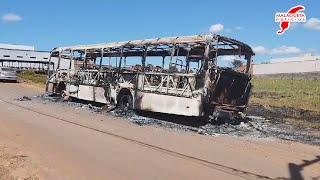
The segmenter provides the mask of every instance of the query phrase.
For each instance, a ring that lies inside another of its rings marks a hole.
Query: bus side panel
[[[106,105],[107,101],[107,100],[105,96],[105,91],[103,87],[94,87],[95,89],[95,101],[101,103],[105,103]]]
[[[48,84],[48,88],[47,92],[50,93],[54,93],[54,83],[50,82]]]
[[[159,94],[150,93],[142,92],[137,92],[136,94],[134,108],[136,109],[148,111],[164,113],[180,115],[189,116],[201,116],[203,115],[202,104],[200,100],[182,97],[171,96]]]
[[[93,92],[94,94],[93,86],[83,85],[79,85],[79,88],[77,98],[80,99],[91,101],[94,101],[94,97]]]
[[[67,95],[73,97],[80,99],[86,100],[93,101],[106,104],[108,102],[106,97],[105,96],[105,89],[102,87],[96,87],[84,85],[77,85],[79,86],[67,84],[66,87],[67,91]]]

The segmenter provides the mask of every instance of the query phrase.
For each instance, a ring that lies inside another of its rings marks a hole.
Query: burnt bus
[[[46,92],[60,95],[66,97],[70,97],[117,106],[124,110],[132,109],[188,116],[207,116],[213,118],[224,112],[234,117],[245,114],[251,89],[251,65],[253,53],[252,48],[246,44],[231,38],[214,34],[205,35],[185,36],[138,40],[101,44],[60,47],[52,50],[49,62],[53,58],[57,58],[58,62],[55,69],[49,69]],[[69,68],[60,68],[60,61],[69,61]]]

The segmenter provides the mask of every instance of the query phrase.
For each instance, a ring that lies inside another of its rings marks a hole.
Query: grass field
[[[40,84],[44,85],[46,83],[47,75],[43,74],[37,74],[33,71],[24,71],[20,72],[18,76],[19,76],[20,80],[24,81],[25,82],[29,82],[33,83]]]
[[[253,88],[253,92],[250,100],[249,107],[258,106],[263,108],[264,116],[274,117],[279,118],[284,121],[290,124],[299,126],[304,127],[311,127],[315,128],[320,129],[320,80],[294,80],[272,79],[253,78],[252,82],[254,87]]]
[[[276,106],[284,106],[320,112],[320,80],[293,80],[271,79],[265,79],[253,78],[252,82],[254,87],[253,90],[253,94],[250,101],[251,103],[255,103]]]

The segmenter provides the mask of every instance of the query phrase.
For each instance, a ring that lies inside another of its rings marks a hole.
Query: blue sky
[[[217,24],[223,25],[223,31],[216,32],[242,41],[254,47],[257,52],[255,59],[256,63],[274,58],[298,55],[304,53],[320,54],[320,0],[252,0],[242,1],[236,0],[224,1],[202,0],[193,1],[189,0],[171,0],[153,1],[149,0],[121,1],[112,0],[108,1],[94,0],[89,1],[73,0],[66,1],[60,0],[51,1],[29,0],[0,0],[0,43],[34,45],[37,50],[50,50],[55,47],[72,45],[97,43],[172,36],[201,34],[208,33],[211,26]],[[274,16],[276,12],[285,12],[292,7],[299,4],[304,5],[307,20],[313,19],[308,26],[302,23],[296,24],[280,36],[275,33],[279,28],[279,23],[274,22]]]

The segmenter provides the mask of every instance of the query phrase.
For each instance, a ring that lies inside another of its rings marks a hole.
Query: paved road
[[[307,179],[320,178],[320,165],[319,161],[320,150],[319,146],[314,146],[298,143],[273,139],[247,139],[235,137],[221,136],[212,137],[149,126],[138,126],[118,117],[98,114],[68,106],[64,106],[54,103],[34,100],[20,102],[12,99],[26,95],[35,95],[41,93],[41,90],[24,84],[0,83],[0,159],[9,163],[0,163],[0,179],[5,179],[9,177],[36,177],[42,179],[272,179],[277,178],[292,179],[302,177]],[[304,160],[310,161],[308,164]]]

